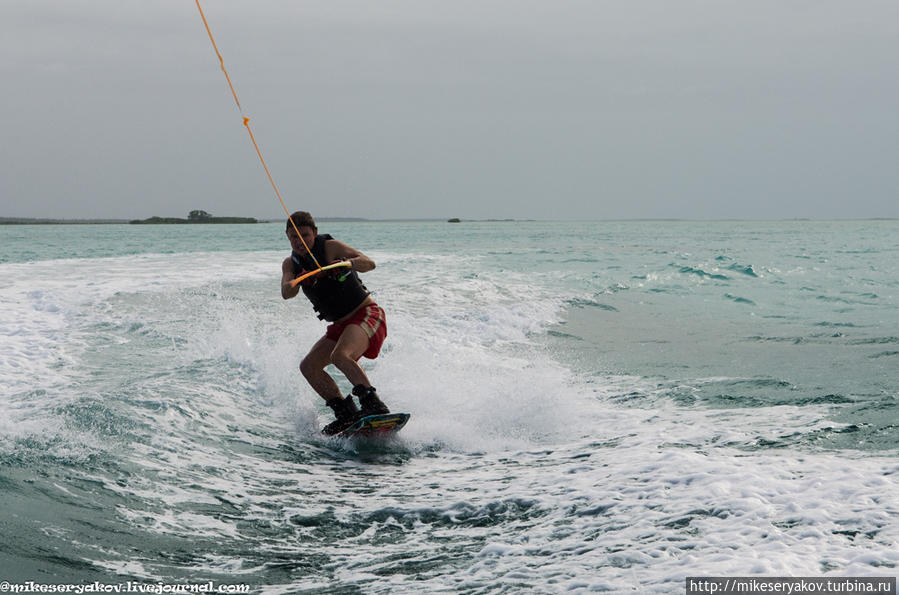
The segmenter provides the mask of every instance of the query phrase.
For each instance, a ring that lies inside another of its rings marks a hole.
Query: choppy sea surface
[[[432,593],[683,592],[685,576],[896,576],[899,557],[899,221],[635,222],[322,223],[319,228],[372,256],[379,266],[363,278],[388,315],[389,336],[380,359],[363,364],[389,407],[413,416],[396,440],[347,442],[322,437],[317,430],[332,416],[299,375],[298,362],[324,330],[306,301],[279,298],[280,263],[288,251],[282,224],[186,226],[2,226],[0,242],[0,579],[49,583],[124,582],[247,584],[260,593]]]

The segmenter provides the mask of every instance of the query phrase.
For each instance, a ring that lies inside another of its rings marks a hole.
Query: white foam
[[[0,264],[0,278],[4,279],[0,292],[0,377],[4,393],[11,396],[0,405],[4,437],[39,434],[43,423],[36,414],[39,409],[51,410],[62,400],[74,398],[65,388],[82,373],[78,368],[78,356],[95,337],[81,334],[83,328],[117,316],[108,300],[120,294],[162,293],[185,288],[207,286],[211,292],[229,282],[234,271],[239,271],[242,279],[276,278],[277,270],[270,262],[274,255],[254,253],[153,255],[149,254],[113,258],[52,260],[33,262]],[[28,394],[39,394],[41,399],[30,399]]]

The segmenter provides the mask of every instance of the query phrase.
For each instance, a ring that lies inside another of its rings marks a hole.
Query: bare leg
[[[344,398],[334,379],[323,369],[331,362],[331,355],[337,343],[323,336],[312,348],[300,364],[301,372],[315,391],[326,401]]]
[[[354,387],[361,384],[367,387],[371,386],[369,379],[357,361],[369,346],[369,337],[361,327],[354,324],[346,327],[330,354],[330,360],[346,377]]]

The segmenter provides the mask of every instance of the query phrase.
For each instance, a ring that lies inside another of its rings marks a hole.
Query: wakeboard
[[[371,415],[359,419],[352,425],[334,435],[342,438],[358,437],[387,436],[395,433],[402,429],[410,417],[409,413],[391,413],[387,414]]]

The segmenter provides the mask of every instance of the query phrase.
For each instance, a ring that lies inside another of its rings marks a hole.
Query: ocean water
[[[363,278],[388,315],[389,335],[380,359],[363,364],[389,406],[413,416],[395,440],[344,442],[317,433],[332,417],[297,372],[300,359],[324,330],[306,301],[280,299],[280,264],[288,249],[281,224],[205,226],[0,226],[0,579],[49,583],[123,582],[245,584],[260,593],[434,593],[683,592],[685,576],[896,576],[899,554],[899,221],[835,222],[644,222],[321,223],[320,228],[371,255],[379,266]]]

